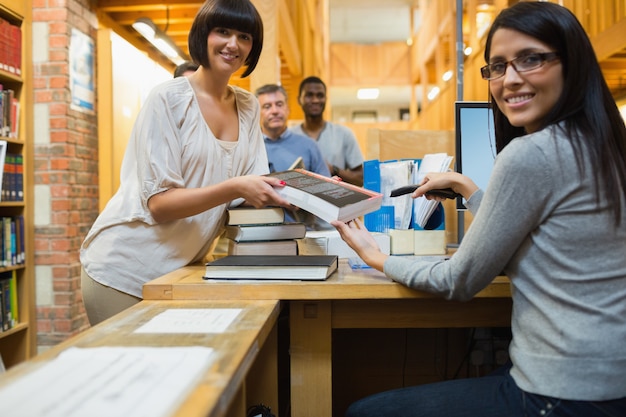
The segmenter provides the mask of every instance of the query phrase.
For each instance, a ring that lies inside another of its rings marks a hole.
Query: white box
[[[390,245],[390,254],[395,255],[414,255],[414,229],[389,229]]]
[[[340,258],[356,258],[360,259],[354,250],[349,247],[341,238],[338,231],[334,230],[326,230],[324,231],[307,231],[304,239],[298,239],[298,249],[300,255],[336,255]],[[388,234],[372,232],[372,235],[378,244],[382,252],[386,254],[390,254],[390,240]]]
[[[445,230],[414,230],[413,255],[442,255],[447,254]]]

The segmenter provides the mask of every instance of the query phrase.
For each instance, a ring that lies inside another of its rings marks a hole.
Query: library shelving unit
[[[32,183],[33,179],[32,156],[32,87],[30,71],[32,67],[30,56],[32,27],[32,0],[0,0],[0,82],[3,90],[12,90],[17,104],[11,107],[19,108],[19,116],[13,116],[13,124],[18,127],[10,131],[0,129],[0,141],[6,142],[6,152],[15,155],[22,159],[22,180],[23,198],[4,197],[0,199],[0,218],[21,219],[14,228],[16,243],[12,244],[13,253],[18,253],[17,257],[8,261],[3,260],[0,269],[0,274],[13,276],[15,285],[13,291],[17,294],[13,301],[17,300],[17,315],[11,328],[0,331],[0,353],[3,365],[8,368],[26,360],[35,355],[36,347],[36,333],[34,266],[33,244],[34,240]],[[9,240],[2,239],[3,255]],[[7,25],[14,31],[10,36],[5,30]],[[23,257],[18,248],[23,244]],[[20,234],[20,222],[24,228]],[[2,104],[11,103],[7,99]],[[1,120],[6,123],[7,117]]]

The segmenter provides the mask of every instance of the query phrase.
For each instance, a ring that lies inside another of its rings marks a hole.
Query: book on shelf
[[[298,255],[298,244],[296,239],[288,240],[263,241],[237,242],[228,238],[228,255]]]
[[[204,279],[258,279],[281,280],[325,280],[338,268],[338,257],[334,255],[320,255],[306,256],[292,255],[260,256],[230,255],[206,264]]]
[[[17,305],[13,307],[13,303],[16,299],[16,294],[13,294],[12,290],[16,287],[12,282],[15,278],[15,271],[3,271],[0,275],[0,298],[2,299],[0,313],[2,320],[2,330],[5,331],[14,327],[16,323],[15,319],[16,317],[16,309]]]
[[[307,211],[328,222],[335,220],[347,222],[368,213],[379,209],[382,203],[382,194],[360,187],[302,169],[296,169],[268,174],[266,175],[276,177],[286,182],[286,186],[276,188],[277,192],[290,203],[299,208]]]
[[[23,201],[23,155],[16,153],[10,153],[6,151],[6,146],[0,140],[0,157],[4,151],[4,157],[0,160],[0,164],[2,167],[0,201]]]
[[[21,63],[22,35],[20,27],[11,23],[0,17],[0,40],[1,44],[0,49],[0,69],[17,75],[21,75]]]
[[[286,240],[303,238],[306,233],[306,227],[304,223],[282,223],[280,224],[246,225],[226,225],[225,230],[224,237],[232,240],[236,242],[261,241]]]
[[[5,194],[8,187],[8,175],[5,174],[10,167],[5,167],[6,152],[8,144],[6,140],[0,140],[0,201],[6,201]]]
[[[11,217],[5,216],[0,218],[0,267],[6,267],[16,265],[23,264],[25,260],[24,241],[24,219],[22,215]]]
[[[285,219],[284,210],[280,207],[266,207],[260,208],[238,206],[227,210],[228,216],[227,225],[250,225],[283,223]]]
[[[2,124],[0,132],[3,137],[7,137],[11,136],[11,132],[13,129],[13,125],[14,121],[12,120],[13,108],[13,104],[15,101],[15,92],[11,89],[4,89],[2,92]]]

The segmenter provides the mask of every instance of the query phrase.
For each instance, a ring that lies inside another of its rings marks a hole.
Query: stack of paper
[[[413,160],[397,161],[380,163],[381,190],[383,197],[382,206],[394,206],[394,220],[393,229],[409,229],[411,225],[411,221],[413,204],[413,200],[410,194],[394,197],[390,196],[392,190],[404,186],[412,184],[417,165]]]
[[[421,161],[414,183],[419,184],[426,175],[431,172],[444,172],[449,169],[453,158],[445,153],[438,153],[436,154],[426,154]],[[424,228],[428,220],[435,210],[439,202],[435,200],[428,200],[423,196],[414,200],[413,211],[414,221],[419,227]]]

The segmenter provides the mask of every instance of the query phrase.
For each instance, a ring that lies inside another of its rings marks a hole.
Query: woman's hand
[[[236,186],[240,192],[238,197],[244,198],[245,204],[259,208],[269,206],[279,206],[292,209],[292,205],[279,195],[275,188],[284,187],[286,183],[278,178],[265,176],[242,176],[231,179],[237,182]]]
[[[356,219],[346,223],[338,221],[332,221],[331,223],[338,231],[342,239],[358,254],[361,259],[370,266],[382,272],[384,263],[388,256],[381,252],[377,243],[360,219]]]
[[[289,208],[294,207],[280,196],[274,188],[285,186],[284,181],[271,177],[256,175],[249,175],[230,178],[220,183],[200,188],[173,188],[154,195],[148,201],[148,207],[153,218],[160,223],[183,218],[198,214],[222,204],[241,198],[245,200],[246,204],[258,208],[269,206],[277,206]]]
[[[424,195],[428,199],[434,199],[440,201],[446,200],[444,198],[427,195],[425,193],[431,190],[450,188],[457,193],[462,195],[467,200],[474,192],[478,190],[478,186],[468,177],[456,172],[450,171],[446,172],[433,172],[426,174],[420,183],[420,187],[415,190],[412,195],[413,199]]]

